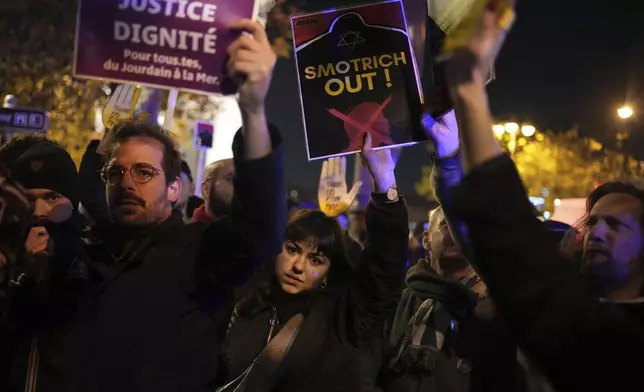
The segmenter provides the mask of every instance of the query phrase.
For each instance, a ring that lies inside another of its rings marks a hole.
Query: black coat
[[[406,259],[408,235],[407,210],[403,201],[391,204],[380,204],[372,201],[367,210],[368,237],[362,256],[364,260],[359,264],[360,268],[337,293],[323,290],[315,294],[293,296],[279,291],[272,295],[250,314],[240,314],[235,320],[229,333],[223,354],[223,376],[220,380],[220,384],[233,380],[249,366],[266,344],[269,331],[269,320],[272,315],[272,305],[276,308],[279,320],[282,324],[298,312],[303,312],[306,318],[296,339],[283,364],[284,373],[273,389],[280,392],[293,391],[360,391],[360,360],[357,349],[377,330],[381,330],[385,319],[394,312],[401,293]]]
[[[454,190],[454,209],[446,212],[467,224],[474,253],[475,264],[485,281],[513,336],[517,337],[522,350],[542,368],[557,391],[624,391],[641,389],[642,355],[644,348],[644,315],[641,305],[633,312],[622,304],[601,303],[580,276],[573,263],[559,254],[557,244],[551,241],[546,227],[536,218],[518,174],[510,158],[503,155],[473,169]]]
[[[76,210],[70,219],[60,224],[47,224],[46,228],[54,245],[54,256],[43,262],[47,271],[45,278],[47,284],[40,287],[31,279],[23,275],[12,284],[11,298],[8,316],[9,332],[13,346],[9,352],[11,359],[11,373],[9,391],[25,391],[25,384],[34,384],[37,391],[60,391],[62,382],[61,373],[64,360],[62,356],[64,345],[70,333],[69,327],[76,314],[78,302],[89,286],[89,277],[87,265],[90,261],[85,250],[87,237],[84,238],[85,220]],[[36,260],[24,260],[24,264]],[[17,273],[24,272],[18,269]]]
[[[279,136],[272,132],[274,151],[266,157],[254,160],[243,160],[243,139],[240,131],[233,142],[236,169],[235,192],[232,214],[206,226],[200,224],[184,225],[180,212],[174,212],[170,218],[134,239],[116,262],[111,263],[110,248],[106,246],[95,249],[94,255],[106,261],[98,267],[103,278],[83,303],[66,354],[66,391],[92,392],[97,391],[172,391],[183,392],[207,390],[207,386],[215,377],[221,340],[231,305],[231,293],[234,286],[247,280],[262,262],[274,258],[281,250],[286,220],[285,190]]]

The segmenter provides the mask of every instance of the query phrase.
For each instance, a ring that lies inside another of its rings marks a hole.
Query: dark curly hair
[[[170,183],[180,176],[182,164],[182,159],[175,137],[168,131],[159,126],[149,123],[124,123],[116,126],[104,136],[102,149],[107,157],[108,162],[111,158],[116,145],[134,137],[148,137],[156,140],[161,143],[164,148],[164,154],[162,164],[162,168],[165,174],[166,182]]]

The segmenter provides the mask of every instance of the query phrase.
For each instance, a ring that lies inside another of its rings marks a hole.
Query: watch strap
[[[379,192],[373,192],[372,194],[372,198],[377,202],[383,203],[394,202],[397,198],[398,200],[399,196],[398,189],[395,187],[391,187],[388,191],[383,193]],[[391,192],[392,193],[396,196],[392,198],[390,198],[390,196]],[[396,192],[392,192],[392,190],[394,191]]]

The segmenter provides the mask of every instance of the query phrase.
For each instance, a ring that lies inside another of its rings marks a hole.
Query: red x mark
[[[376,147],[383,143],[387,144],[391,144],[391,140],[387,137],[390,135],[381,135],[383,133],[372,129],[372,126],[382,113],[391,100],[391,96],[389,96],[371,115],[368,121],[363,124],[343,113],[335,109],[328,109],[329,113],[339,119],[343,120],[346,124],[351,125],[361,132],[357,135],[349,135],[351,142],[349,148],[346,150],[353,150],[361,148],[359,147],[351,146],[362,142],[361,136],[365,133],[370,133],[374,139],[373,143]]]

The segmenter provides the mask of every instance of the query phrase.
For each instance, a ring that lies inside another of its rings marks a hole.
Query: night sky
[[[635,109],[636,116],[630,124],[632,135],[628,148],[639,158],[644,160],[644,130],[636,114],[644,111],[644,93],[641,86],[644,62],[644,4],[637,2],[617,2],[570,0],[542,0],[538,1],[519,1],[517,21],[497,61],[497,79],[489,86],[490,100],[494,115],[500,121],[530,122],[540,130],[562,131],[578,124],[582,134],[592,136],[606,143],[613,141],[617,124],[616,109],[626,101]],[[321,162],[307,163],[294,60],[280,60],[276,68],[272,87],[267,104],[270,121],[280,128],[285,140],[287,180],[290,187],[299,189],[308,194],[314,194],[319,177]],[[420,177],[420,168],[429,162],[429,152],[425,144],[404,149],[397,170],[398,184],[404,194],[415,197],[414,184]],[[329,1],[320,1],[320,10],[328,7]]]

